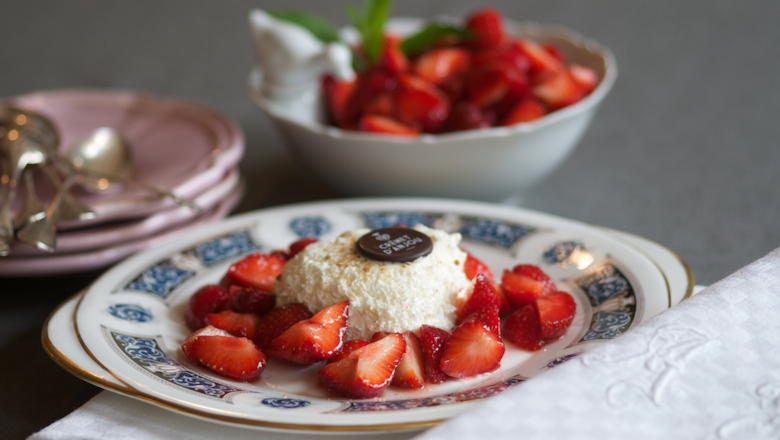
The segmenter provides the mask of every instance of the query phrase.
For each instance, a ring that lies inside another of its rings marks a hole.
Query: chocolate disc
[[[412,261],[429,254],[433,248],[433,243],[429,236],[413,229],[403,228],[382,228],[370,232],[361,237],[356,243],[357,251],[363,256],[372,260],[403,263]]]

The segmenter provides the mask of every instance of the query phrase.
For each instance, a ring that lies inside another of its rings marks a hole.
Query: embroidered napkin
[[[780,439],[780,248],[768,255],[601,347],[586,353],[508,391],[485,401],[477,407],[420,435],[416,440],[489,439],[708,439]]]

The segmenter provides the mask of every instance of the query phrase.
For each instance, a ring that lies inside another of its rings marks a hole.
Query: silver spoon
[[[72,186],[80,182],[85,178],[79,174],[73,174],[68,177],[54,197],[47,209],[44,217],[30,222],[17,232],[17,238],[48,252],[52,252],[56,249],[57,233],[57,225],[65,197]]]

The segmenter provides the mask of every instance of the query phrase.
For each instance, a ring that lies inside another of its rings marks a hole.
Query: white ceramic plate
[[[217,204],[206,212],[187,222],[165,229],[160,232],[122,243],[81,252],[24,258],[4,257],[0,260],[0,276],[15,277],[53,275],[87,271],[108,266],[138,251],[152,247],[178,237],[185,236],[194,230],[222,219],[239,203],[244,192],[244,185],[243,180],[239,180],[232,190]]]
[[[249,427],[281,430],[346,432],[415,429],[429,426],[464,411],[481,398],[493,395],[610,339],[671,306],[671,289],[659,265],[634,247],[595,228],[580,223],[526,210],[478,203],[427,199],[377,199],[315,203],[265,210],[232,218],[190,234],[185,238],[136,255],[108,271],[88,289],[76,311],[76,327],[85,351],[113,376],[144,398],[161,406],[198,417]],[[189,332],[181,319],[189,297],[200,285],[217,282],[231,262],[250,252],[283,248],[300,236],[334,237],[344,230],[362,226],[373,227],[419,222],[464,234],[463,246],[497,272],[521,262],[538,264],[564,289],[572,293],[579,307],[573,324],[564,338],[533,354],[509,345],[499,372],[470,380],[446,382],[415,391],[388,388],[380,398],[363,400],[334,397],[317,384],[317,366],[301,367],[272,361],[259,380],[249,383],[228,380],[190,362],[179,348]]]
[[[10,103],[27,110],[37,111],[49,117],[58,128],[61,142],[60,149],[64,149],[94,129],[103,126],[114,127],[128,140],[133,150],[135,168],[132,178],[146,185],[158,186],[185,197],[195,197],[221,180],[227,171],[238,163],[244,151],[243,135],[238,125],[225,115],[193,102],[160,98],[147,94],[125,91],[86,89],[66,89],[37,92],[8,99]],[[176,206],[172,200],[141,189],[126,187],[115,192],[103,194],[78,193],[78,198],[97,213],[96,218],[88,221],[64,223],[61,228],[81,227],[113,220],[138,218]],[[37,185],[42,198],[46,200],[51,196],[50,187],[41,183]]]

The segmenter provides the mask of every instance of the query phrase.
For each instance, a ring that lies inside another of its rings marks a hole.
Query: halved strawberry
[[[490,120],[480,107],[473,103],[472,102],[459,102],[454,106],[446,123],[446,131],[456,131],[486,128],[492,125]]]
[[[226,310],[219,313],[211,313],[206,316],[206,322],[210,325],[226,331],[234,336],[245,337],[249,339],[254,339],[256,330],[260,317],[254,314],[248,313],[238,313],[231,310]]]
[[[254,341],[263,352],[272,357],[277,357],[272,345],[272,341],[278,337],[295,324],[301,321],[309,319],[314,315],[305,305],[298,303],[292,303],[284,305],[273,310],[261,317],[256,328],[256,334]]]
[[[419,127],[423,132],[434,133],[439,132],[450,113],[451,106],[448,99],[441,91],[428,81],[411,74],[404,74],[399,77],[398,90],[396,94],[396,115],[399,121],[410,126]]]
[[[598,76],[594,70],[577,64],[573,64],[569,66],[569,72],[574,80],[582,90],[585,95],[589,94],[595,88],[598,83]]]
[[[357,86],[357,80],[347,81],[338,81],[329,75],[325,75],[322,80],[322,84],[328,116],[332,124],[338,127],[345,128],[349,120],[348,107]]]
[[[449,376],[460,379],[491,372],[499,368],[501,360],[505,351],[505,347],[500,337],[478,321],[469,321],[454,329],[450,337],[444,345],[440,362],[440,369]]]
[[[511,125],[519,123],[528,122],[541,118],[546,114],[546,109],[538,100],[531,98],[520,101],[502,121],[502,125]]]
[[[517,307],[521,307],[534,301],[539,296],[553,292],[557,289],[554,283],[538,266],[526,264],[516,266],[510,271],[505,269],[501,281],[501,286],[506,296],[511,303]]]
[[[482,46],[492,46],[500,44],[504,38],[503,19],[500,13],[496,10],[492,8],[484,8],[476,11],[467,17],[466,27],[474,34],[475,44]]]
[[[354,122],[358,120],[361,115],[364,114],[366,105],[379,94],[388,91],[392,92],[396,89],[398,82],[397,77],[379,68],[374,68],[358,76],[358,84],[348,105],[347,114],[347,119]]]
[[[363,347],[373,342],[374,342],[372,337],[372,341],[370,341],[363,339],[355,339],[345,342],[340,352],[335,356],[327,360],[327,363],[331,363],[336,362],[348,356],[351,352]]]
[[[425,383],[425,367],[423,359],[422,347],[419,337],[411,331],[402,333],[406,346],[404,354],[396,369],[395,373],[392,380],[392,384],[398,386],[408,388],[423,388]],[[372,343],[392,334],[388,332],[376,332],[372,337]]]
[[[540,329],[540,337],[544,340],[548,340],[557,338],[563,335],[571,324],[576,312],[576,304],[573,299],[567,292],[557,291],[543,296],[536,299],[535,304],[539,319]]]
[[[534,96],[546,104],[552,111],[575,103],[582,99],[584,93],[567,69],[562,71],[552,75],[540,83],[533,87],[533,92]]]
[[[378,133],[388,134],[406,137],[416,137],[419,133],[419,131],[409,126],[403,124],[391,118],[377,115],[364,115],[359,122],[359,128],[364,131]]]
[[[397,37],[387,35],[389,36],[385,36],[383,50],[380,56],[379,65],[384,70],[393,75],[397,75],[408,70],[409,68],[409,60],[399,46],[401,40]]]
[[[259,289],[252,287],[243,287],[234,285],[229,288],[230,299],[228,303],[228,308],[236,312],[254,314],[258,316],[262,316],[274,308],[276,299],[275,294],[269,291]]]
[[[501,66],[488,66],[472,72],[469,76],[469,81],[466,87],[466,95],[469,102],[482,109],[497,103],[503,99],[510,89],[510,82],[507,77],[506,72]]]
[[[206,336],[202,334],[189,338],[182,347],[189,358],[207,367],[224,376],[244,381],[248,381],[259,377],[262,372],[267,365],[267,358],[255,345],[252,341],[244,337],[228,336]]]
[[[220,312],[227,307],[229,299],[229,291],[224,287],[216,285],[204,285],[190,298],[185,315],[185,321],[188,327],[194,331],[199,329],[207,325],[205,319],[207,314]]]
[[[563,63],[556,57],[546,50],[539,44],[533,41],[525,39],[521,39],[514,42],[516,46],[521,52],[527,56],[530,63],[531,70],[542,76],[563,71],[564,67]]]
[[[349,301],[344,301],[324,309],[316,314],[312,318],[296,323],[273,341],[272,345],[279,358],[298,364],[308,364],[328,359],[336,355],[342,348],[346,331],[349,308]]]
[[[505,320],[502,332],[502,336],[509,341],[522,349],[534,351],[540,349],[543,345],[541,338],[541,331],[537,312],[533,303],[524,306],[516,310],[508,316]]]
[[[318,241],[318,238],[307,237],[306,238],[302,238],[294,242],[290,245],[286,254],[287,261],[288,260],[294,257],[309,245]]]
[[[425,325],[420,326],[420,339],[422,347],[424,366],[425,382],[437,384],[443,382],[447,379],[447,375],[442,372],[440,368],[440,363],[443,345],[450,338],[450,333],[442,329],[436,327]]]
[[[331,390],[337,393],[356,398],[366,398],[378,396],[391,382],[394,373],[404,353],[406,345],[403,337],[399,333],[395,333],[353,351],[342,360],[325,365],[318,374],[322,382]]]
[[[464,49],[455,47],[444,47],[434,49],[426,52],[416,59],[411,70],[419,77],[429,82],[434,85],[438,85],[445,82],[467,70],[470,64],[470,55],[468,51]]]
[[[276,254],[255,253],[249,255],[234,263],[229,267],[226,276],[230,283],[236,285],[254,287],[263,290],[272,291],[274,282],[286,263],[285,259]]]
[[[491,270],[481,261],[469,253],[467,253],[467,258],[464,264],[464,271],[466,275],[469,280],[473,280],[475,276],[479,273],[481,273],[485,275],[489,281],[494,282],[494,277]]]
[[[367,103],[364,110],[366,114],[390,117],[394,117],[396,112],[394,95],[390,92],[381,92],[375,96],[372,100]]]
[[[458,308],[456,323],[461,324],[467,321],[478,320],[484,324],[492,331],[497,334],[499,333],[499,316],[500,300],[497,294],[494,284],[482,273],[478,273],[475,278],[474,286],[471,293],[459,309]]]

